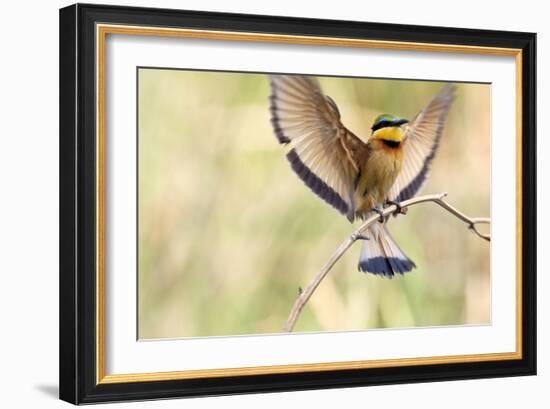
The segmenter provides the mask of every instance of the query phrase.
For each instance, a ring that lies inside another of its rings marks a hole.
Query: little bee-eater
[[[373,122],[370,136],[365,143],[342,124],[338,108],[333,99],[323,93],[317,78],[308,76],[272,75],[270,79],[271,89],[270,103],[271,121],[276,137],[281,144],[287,144],[291,147],[286,156],[293,170],[313,192],[352,221],[357,218],[363,219],[380,212],[387,203],[397,203],[412,197],[417,193],[427,179],[428,171],[437,151],[446,119],[454,97],[454,88],[449,85],[444,87],[412,121],[388,114],[379,115]],[[404,253],[390,235],[386,227],[387,218],[381,223],[372,224],[364,238],[358,267],[360,271],[391,277],[411,271],[416,265]]]

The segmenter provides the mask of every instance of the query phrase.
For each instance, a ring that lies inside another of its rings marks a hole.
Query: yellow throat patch
[[[403,130],[399,127],[385,127],[377,130],[372,134],[372,138],[381,139],[390,141],[401,142],[403,138]]]

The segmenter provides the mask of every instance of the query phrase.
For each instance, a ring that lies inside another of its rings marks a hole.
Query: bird
[[[381,114],[375,118],[368,137],[365,141],[346,128],[342,122],[340,111],[335,101],[323,92],[318,78],[314,76],[273,74],[269,78],[270,87],[269,108],[273,132],[279,143],[288,146],[286,156],[291,168],[309,189],[319,197],[353,222],[357,219],[365,219],[379,213],[381,222],[372,224],[363,237],[358,267],[359,271],[389,278],[409,272],[416,266],[391,236],[387,228],[389,217],[382,217],[382,210],[390,204],[395,204],[398,212],[402,211],[398,203],[415,196],[427,180],[430,168],[439,147],[447,117],[455,97],[455,86],[447,83],[411,121],[392,114]]]

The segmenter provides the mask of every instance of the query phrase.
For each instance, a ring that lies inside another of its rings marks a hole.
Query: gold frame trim
[[[103,384],[192,379],[254,375],[358,369],[489,361],[518,360],[522,357],[522,182],[522,49],[424,43],[372,40],[310,36],[302,36],[240,32],[104,24],[96,24],[96,138],[97,159],[96,168],[97,213],[96,274],[96,384]],[[516,71],[516,348],[515,352],[391,359],[360,361],[330,362],[310,364],[284,365],[145,373],[120,374],[106,375],[105,370],[105,106],[105,43],[107,34],[172,37],[232,41],[260,42],[305,45],[316,45],[379,49],[477,54],[515,57]]]

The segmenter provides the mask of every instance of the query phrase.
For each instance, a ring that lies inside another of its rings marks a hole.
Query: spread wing
[[[276,136],[281,144],[287,144],[291,147],[286,156],[293,170],[314,193],[352,220],[354,213],[353,195],[362,161],[368,153],[366,145],[342,125],[338,108],[331,98],[323,94],[318,81],[315,77],[282,75],[270,75],[271,91],[270,102],[271,122]]]
[[[401,171],[389,192],[388,199],[397,202],[403,201],[415,196],[427,179],[431,163],[436,154],[443,131],[446,119],[454,98],[454,86],[446,85],[415,118],[405,132],[403,147],[403,162]]]

